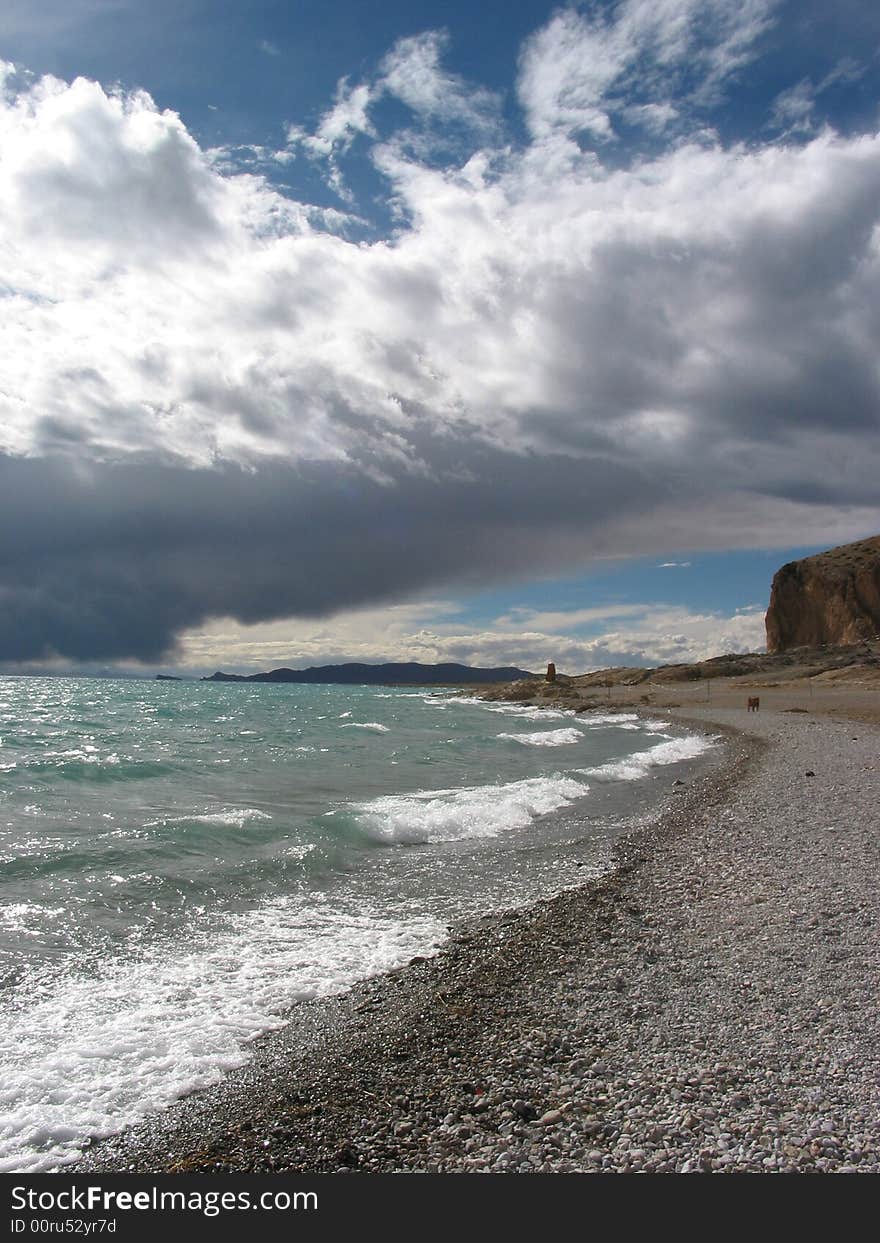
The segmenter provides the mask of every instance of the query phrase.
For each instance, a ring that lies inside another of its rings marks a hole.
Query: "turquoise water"
[[[253,1037],[283,1023],[283,1013],[299,999],[327,995],[441,945],[454,919],[545,896],[607,868],[612,840],[633,815],[643,815],[679,766],[706,751],[712,741],[630,714],[573,714],[486,703],[444,692],[352,687],[0,678],[0,994],[5,1012],[0,1044],[0,1169],[44,1169],[74,1159],[84,1136],[111,1133],[243,1062]]]

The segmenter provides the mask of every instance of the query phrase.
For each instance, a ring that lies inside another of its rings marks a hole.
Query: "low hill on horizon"
[[[861,644],[805,646],[780,653],[762,652],[725,654],[701,661],[644,668],[620,667],[598,671],[568,679],[580,686],[632,685],[672,683],[727,678],[772,676],[782,681],[828,675],[852,668],[880,669],[880,644],[866,642]]]
[[[218,671],[201,681],[221,682],[388,685],[445,685],[478,684],[515,681],[534,678],[538,675],[513,667],[489,668],[476,668],[453,663],[427,665],[414,662],[377,664],[351,663],[313,667],[302,670],[282,668],[251,675],[228,674]]]

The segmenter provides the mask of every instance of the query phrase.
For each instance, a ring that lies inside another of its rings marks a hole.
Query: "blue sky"
[[[7,0],[1,28],[0,239],[5,248],[5,349],[0,363],[1,589],[0,666],[245,668],[351,659],[415,659],[580,667],[691,658],[759,645],[771,574],[785,560],[880,530],[877,337],[880,320],[880,14],[876,4],[709,0],[486,4],[77,0]]]

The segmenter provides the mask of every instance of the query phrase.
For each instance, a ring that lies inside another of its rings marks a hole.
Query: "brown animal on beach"
[[[759,711],[760,701],[759,697],[749,697],[747,701],[747,711]]]

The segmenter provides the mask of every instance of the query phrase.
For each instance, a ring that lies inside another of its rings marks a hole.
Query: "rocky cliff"
[[[773,579],[770,602],[765,620],[768,652],[780,652],[796,647],[852,644],[876,637],[880,632],[880,535],[843,546],[782,566]]]

